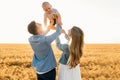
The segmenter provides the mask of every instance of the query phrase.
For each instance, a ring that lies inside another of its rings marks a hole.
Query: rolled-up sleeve
[[[61,44],[59,37],[57,37],[56,40],[56,44],[58,49],[63,51],[67,49],[68,47],[68,45],[66,44]]]
[[[61,28],[61,26],[57,24],[56,27],[56,33],[55,31],[52,35],[48,36],[45,37],[45,41],[49,44],[53,42],[61,33],[62,26]]]

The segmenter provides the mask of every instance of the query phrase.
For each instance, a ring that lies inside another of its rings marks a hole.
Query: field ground
[[[84,48],[84,53],[81,59],[80,69],[81,69],[82,80],[120,80],[120,44],[86,44]],[[31,64],[33,53],[29,45],[27,44],[0,44],[0,80],[36,80],[36,78],[35,71],[32,69]],[[52,45],[57,60],[58,62],[61,52],[54,46],[56,45]],[[57,69],[58,71],[58,68]]]

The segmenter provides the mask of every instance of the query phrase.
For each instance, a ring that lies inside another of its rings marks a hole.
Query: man
[[[57,30],[56,28],[56,32],[55,32],[49,36],[45,36],[45,35],[42,29],[42,25],[38,23],[37,23],[34,21],[32,21],[28,26],[28,32],[34,36],[31,36],[29,39],[29,41],[31,46],[34,52],[34,54],[32,62],[32,67],[36,70],[37,78],[39,80],[55,80],[56,76],[56,72],[55,67],[57,66],[56,63],[56,62],[53,52],[51,45],[51,44],[61,33],[61,26],[59,25],[56,26]],[[48,27],[47,32],[49,31],[50,27]]]

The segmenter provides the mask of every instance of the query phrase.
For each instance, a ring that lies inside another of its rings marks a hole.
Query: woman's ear
[[[71,29],[69,29],[68,32],[69,37],[71,37]]]

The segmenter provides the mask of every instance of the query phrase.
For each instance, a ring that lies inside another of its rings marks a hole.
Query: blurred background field
[[[81,69],[82,80],[120,80],[120,44],[86,44],[84,47],[84,53],[81,59],[80,69]],[[33,56],[33,52],[30,46],[31,45],[25,44],[0,44],[0,80],[36,80],[36,77],[35,72],[31,66],[32,56]],[[57,63],[59,59],[61,54],[61,51],[58,50],[55,45],[52,45],[57,61]],[[57,66],[57,70],[58,72],[58,68]]]

